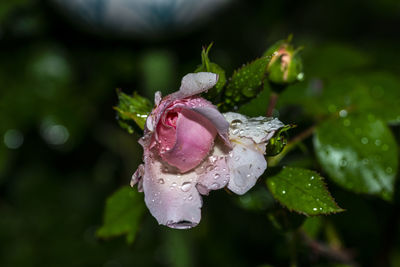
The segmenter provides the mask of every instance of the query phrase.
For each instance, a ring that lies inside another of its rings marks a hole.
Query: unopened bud
[[[290,35],[287,40],[283,40],[279,41],[270,47],[270,48],[263,54],[271,59],[267,67],[267,73],[269,81],[274,84],[279,85],[288,85],[303,79],[304,75],[302,71],[302,62],[299,53],[302,47],[295,49],[290,43],[292,38]]]

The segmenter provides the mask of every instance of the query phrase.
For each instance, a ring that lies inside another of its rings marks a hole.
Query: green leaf
[[[315,172],[310,170],[298,168],[284,167],[279,173],[271,177],[267,178],[267,185],[274,197],[276,199],[283,205],[289,209],[305,215],[315,215],[335,213],[343,211],[334,201],[326,187],[321,176]]]
[[[378,195],[386,200],[391,200],[393,193],[395,179],[398,167],[398,154],[396,142],[390,130],[386,125],[385,122],[370,114],[366,115],[350,116],[334,120],[327,120],[318,127],[314,139],[314,144],[317,157],[323,168],[330,177],[330,178],[343,187],[354,192]]]
[[[117,91],[119,101],[118,106],[114,107],[117,112],[119,122],[121,127],[125,128],[129,133],[133,133],[134,129],[134,125],[133,122],[143,130],[148,115],[152,109],[152,105],[150,101],[146,98],[141,96],[135,92],[132,97],[120,91]]]
[[[258,93],[262,90],[265,77],[266,71],[267,66],[270,60],[269,57],[261,57],[235,71],[231,78],[229,83],[226,88],[225,93],[225,101],[223,109],[228,109],[234,107],[238,107],[242,104],[248,101],[257,96]]]
[[[213,44],[211,43],[207,48],[203,48],[201,55],[202,60],[202,64],[195,69],[195,73],[200,72],[211,72],[219,75],[218,81],[214,88],[215,89],[209,90],[206,94],[205,92],[204,97],[210,100],[212,100],[219,95],[226,83],[226,75],[224,69],[215,63],[211,62],[208,56],[210,50]]]
[[[97,236],[101,238],[108,238],[124,234],[127,234],[126,239],[128,243],[132,243],[134,241],[139,225],[142,216],[145,209],[142,195],[128,186],[125,186],[120,189],[110,196],[107,200],[104,216],[104,221],[103,225],[97,232]]]
[[[287,105],[300,105],[308,115],[315,117],[321,117],[342,112],[342,114],[362,112],[371,113],[380,117],[387,122],[393,124],[400,124],[400,80],[396,77],[387,73],[379,73],[373,72],[373,73],[345,76],[338,76],[335,80],[329,81],[316,80],[291,86],[281,95],[278,104],[278,108]]]
[[[238,112],[245,115],[252,117],[261,116],[265,116],[265,114],[268,108],[268,103],[270,98],[271,90],[269,83],[264,83],[263,88],[263,89],[256,97],[252,99],[248,102],[243,104],[239,109]]]

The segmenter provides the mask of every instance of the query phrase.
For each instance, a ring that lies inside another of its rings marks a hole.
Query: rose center
[[[178,111],[176,110],[167,113],[165,122],[166,124],[175,128],[176,128],[176,124],[178,117]]]

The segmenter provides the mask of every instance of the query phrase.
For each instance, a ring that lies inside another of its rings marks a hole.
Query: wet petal
[[[217,190],[222,188],[226,186],[229,181],[230,177],[230,173],[229,168],[226,161],[227,153],[224,148],[224,144],[220,143],[216,143],[211,154],[200,166],[196,168],[196,172],[199,176],[197,187],[200,193],[204,195],[208,195],[209,191],[213,190]]]
[[[144,164],[140,164],[135,172],[132,176],[130,184],[131,187],[134,187],[135,184],[138,184],[138,190],[139,192],[143,192],[143,179],[142,179],[144,175],[145,167],[144,169]]]
[[[227,159],[228,166],[230,171],[230,179],[228,185],[228,189],[229,189],[237,194],[241,195],[245,193],[254,186],[257,180],[263,173],[267,167],[267,163],[264,157],[263,153],[257,145],[251,140],[247,138],[244,138],[233,142],[233,149]]]
[[[236,138],[245,137],[252,139],[255,143],[259,143],[266,142],[273,136],[275,132],[285,125],[276,118],[266,117],[256,117],[250,118],[244,115],[237,113],[232,112],[228,112],[223,114],[228,122],[230,123],[229,134],[231,140]]]
[[[180,90],[177,92],[172,94],[171,97],[174,99],[180,99],[199,94],[213,87],[217,83],[218,79],[218,75],[213,73],[207,72],[200,72],[198,73],[190,73],[186,75],[182,78]]]
[[[176,126],[176,142],[173,148],[168,151],[162,152],[161,155],[162,159],[171,165],[177,167],[182,173],[190,170],[197,166],[205,157],[209,152],[213,144],[213,141],[216,135],[216,130],[214,125],[207,119],[195,112],[183,109],[179,114]]]
[[[198,175],[194,172],[189,172],[181,175],[176,168],[163,164],[159,159],[148,156],[145,162],[145,171],[143,181],[143,186],[145,197],[145,202],[151,213],[157,220],[159,224],[165,225],[172,228],[183,229],[194,227],[198,224],[201,218],[201,212],[202,200],[195,186]]]
[[[213,106],[211,106],[206,107],[198,107],[191,109],[193,110],[205,117],[213,123],[216,128],[218,132],[218,133],[227,145],[229,146],[231,145],[229,139],[229,123],[221,113]]]

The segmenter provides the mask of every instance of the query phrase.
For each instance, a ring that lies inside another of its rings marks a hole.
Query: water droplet
[[[218,189],[219,185],[218,183],[213,183],[211,186],[212,189]]]
[[[249,178],[251,177],[251,174],[247,174],[246,177]]]
[[[234,161],[239,161],[240,159],[239,155],[238,157],[237,155],[234,159],[236,160]]]
[[[218,159],[217,156],[210,156],[209,159],[210,163],[215,163],[217,160]]]
[[[219,179],[220,178],[220,174],[216,173],[214,176],[214,179]]]
[[[388,174],[392,173],[392,168],[391,167],[387,167],[386,169],[386,173],[388,173]]]
[[[311,187],[311,183],[308,183],[307,186],[310,187]]]
[[[284,190],[283,189],[282,194],[286,194],[286,191]]]
[[[364,144],[368,144],[368,140],[369,141],[367,137],[363,137],[362,139],[361,137],[361,143]]]
[[[193,196],[191,195],[189,195],[188,198],[189,201],[193,199]]]
[[[313,208],[313,211],[317,211],[317,208]]]
[[[313,180],[314,178],[314,176],[311,176],[310,180]]]
[[[189,191],[191,187],[191,183],[189,182],[185,182],[181,185],[181,189],[184,193],[185,192]]]
[[[302,72],[300,72],[297,76],[297,80],[302,81],[304,77],[304,73]]]
[[[380,146],[381,144],[381,140],[377,139],[376,138],[375,143],[376,146]]]
[[[242,121],[238,119],[236,119],[231,122],[232,127],[237,127],[241,125],[242,123]]]
[[[214,166],[210,165],[207,167],[207,171],[210,172],[214,170]]]
[[[237,135],[239,133],[239,129],[234,129],[232,132],[233,135]]]
[[[348,114],[347,110],[344,109],[339,111],[339,116],[343,118],[347,116]]]
[[[159,180],[158,178],[158,183],[160,184],[164,184],[165,183],[164,179],[160,178]]]
[[[341,159],[339,163],[340,166],[343,167],[347,166],[348,163],[346,159]]]

